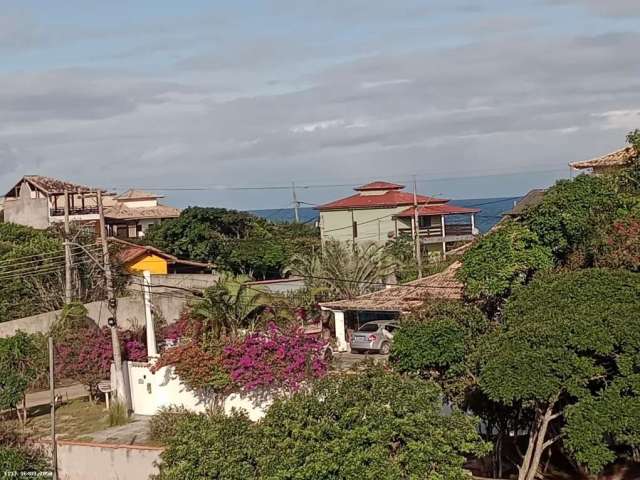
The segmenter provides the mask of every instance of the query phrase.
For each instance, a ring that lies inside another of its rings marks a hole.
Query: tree
[[[266,292],[257,287],[253,287],[247,284],[251,279],[247,276],[242,275],[236,276],[224,272],[216,281],[214,285],[204,290],[202,299],[193,305],[192,311],[193,315],[202,319],[204,324],[204,330],[212,335],[212,341],[227,336],[236,338],[240,328],[248,328],[254,330],[256,318],[259,311],[269,304],[269,298]]]
[[[541,203],[526,212],[523,222],[538,238],[541,243],[551,249],[559,262],[565,262],[569,254],[578,249],[587,247],[601,225],[607,225],[627,212],[629,206],[626,197],[618,193],[616,180],[608,176],[581,175],[572,180],[561,180],[548,190]]]
[[[517,288],[506,304],[504,312],[504,324],[486,344],[480,380],[481,389],[493,400],[509,405],[516,403],[528,404],[534,411],[534,418],[529,428],[528,446],[519,471],[519,480],[532,480],[536,475],[544,452],[566,434],[576,458],[582,460],[589,457],[591,465],[602,465],[603,456],[596,462],[588,450],[589,443],[575,439],[580,429],[562,431],[563,421],[569,407],[586,408],[613,385],[636,371],[637,365],[630,359],[637,359],[640,345],[640,276],[629,272],[589,269],[538,275],[528,286]],[[601,415],[590,418],[595,428],[607,428],[607,417]],[[620,435],[617,440],[630,442],[632,447],[637,447],[637,437]],[[604,434],[600,441],[607,442]]]
[[[228,270],[236,274],[245,274],[260,278],[272,278],[279,277],[282,270],[289,262],[294,253],[310,252],[320,244],[316,229],[305,224],[280,224],[272,223],[246,212],[241,212],[219,208],[190,207],[184,210],[179,218],[166,221],[159,225],[152,227],[143,240],[181,258],[215,263],[221,270]]]
[[[640,214],[631,214],[615,221],[611,225],[605,228],[597,242],[593,250],[594,262],[598,267],[621,268],[625,268],[634,271],[640,271]]]
[[[26,421],[26,409],[24,403],[26,390],[38,377],[41,373],[38,368],[42,366],[38,360],[40,356],[39,347],[34,336],[18,331],[14,336],[0,339],[0,410],[16,408],[19,420],[23,425]],[[22,403],[22,410],[17,407]]]
[[[356,374],[343,374],[327,377],[296,393],[291,397],[278,400],[270,407],[263,421],[253,424],[247,418],[236,414],[229,417],[219,415],[191,417],[184,421],[161,455],[159,480],[171,480],[180,478],[237,480],[249,478],[314,480],[321,479],[395,479],[428,478],[453,480],[469,478],[463,468],[466,455],[486,453],[487,447],[476,432],[476,420],[460,412],[447,416],[441,414],[441,394],[437,385],[375,368]]]
[[[294,256],[287,271],[296,275],[302,276],[309,287],[323,292],[325,296],[332,298],[353,298],[365,293],[380,289],[381,284],[395,271],[395,262],[385,247],[374,243],[352,245],[347,243],[333,240],[325,242],[322,250],[312,254],[307,253]]]
[[[472,246],[465,254],[463,258],[463,264],[459,272],[459,277],[465,284],[465,293],[469,298],[496,301],[507,297],[514,286],[527,282],[536,271],[547,270],[553,267],[553,257],[550,248],[541,244],[538,235],[527,228],[515,222],[509,222],[489,233]]]

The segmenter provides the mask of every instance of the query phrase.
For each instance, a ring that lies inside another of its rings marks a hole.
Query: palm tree
[[[380,283],[385,281],[387,277],[395,271],[395,262],[384,246],[373,243],[363,244],[352,244],[336,241],[328,241],[324,244],[322,252],[309,255],[297,255],[292,258],[291,264],[287,271],[305,278],[308,287],[328,293],[332,298],[353,298],[380,288]]]
[[[203,319],[206,331],[212,333],[213,339],[228,336],[236,339],[239,329],[243,328],[254,329],[256,314],[271,302],[269,296],[264,290],[248,285],[251,280],[250,276],[242,275],[235,276],[229,273],[222,273],[214,285],[204,290],[202,300],[193,305],[192,310],[193,314]]]

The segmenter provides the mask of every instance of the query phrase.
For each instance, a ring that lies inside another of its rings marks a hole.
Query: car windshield
[[[371,324],[366,324],[360,327],[361,328],[357,331],[364,332],[374,332],[378,330],[379,328],[380,327],[376,324],[370,323]]]

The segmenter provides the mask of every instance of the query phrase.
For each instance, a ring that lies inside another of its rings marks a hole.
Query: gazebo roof
[[[617,167],[630,165],[633,160],[639,156],[640,152],[637,151],[635,147],[631,145],[615,151],[611,153],[590,160],[573,162],[569,163],[569,166],[575,169],[602,168],[613,167]]]

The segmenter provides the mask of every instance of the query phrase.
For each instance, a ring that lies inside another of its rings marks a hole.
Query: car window
[[[387,325],[383,328],[385,328],[385,330],[391,333],[397,328],[397,326],[391,325]]]
[[[364,332],[374,332],[378,330],[379,328],[380,327],[376,324],[370,323],[371,324],[366,324],[360,327],[361,328],[357,331]]]

